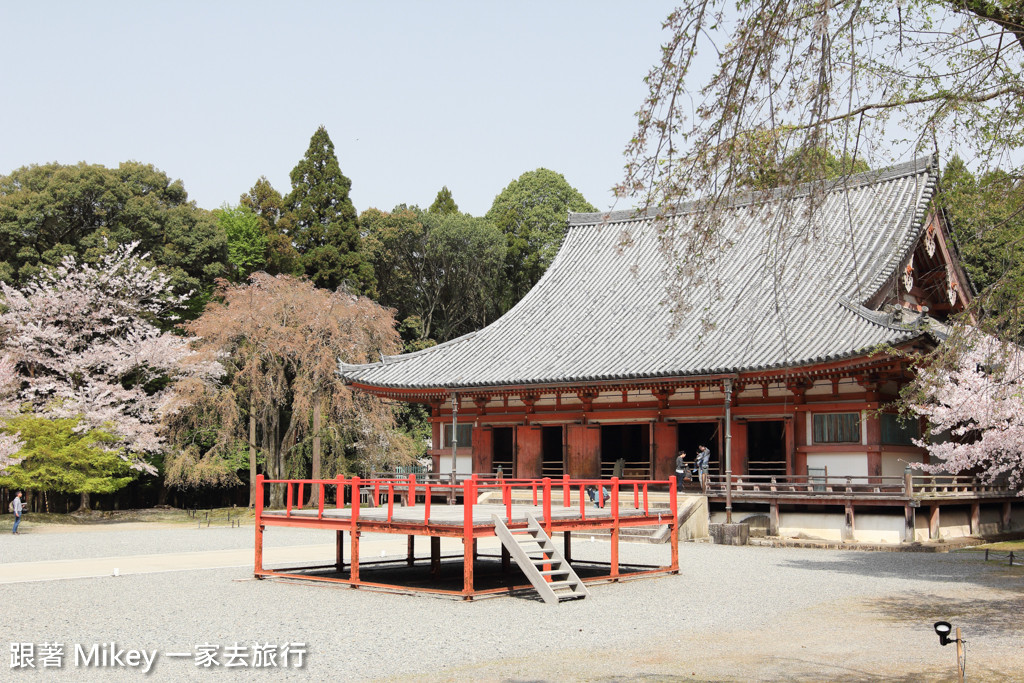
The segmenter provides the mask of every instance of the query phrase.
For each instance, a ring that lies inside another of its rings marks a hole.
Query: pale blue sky
[[[485,214],[497,192],[522,173],[543,166],[560,172],[600,210],[612,206],[611,187],[621,179],[624,147],[634,132],[634,116],[645,95],[644,76],[658,58],[662,21],[672,9],[672,2],[468,2],[70,2],[0,0],[0,74],[0,174],[31,163],[87,161],[112,166],[129,159],[150,163],[184,182],[191,198],[207,209],[234,202],[263,174],[283,193],[290,189],[288,177],[318,125],[325,125],[335,144],[342,171],[353,181],[352,199],[360,212],[372,206],[387,210],[398,203],[429,205],[442,185],[448,185],[463,212]]]

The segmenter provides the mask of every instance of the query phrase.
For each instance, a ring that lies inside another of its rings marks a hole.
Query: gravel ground
[[[159,651],[150,680],[249,679],[421,680],[596,681],[646,680],[955,681],[954,649],[940,647],[930,625],[940,618],[961,626],[968,641],[968,675],[974,680],[1024,680],[1024,571],[983,561],[979,554],[867,553],[682,544],[681,575],[592,586],[590,599],[551,606],[532,599],[502,597],[471,602],[277,581],[253,581],[245,569],[224,569],[1,585],[0,590],[9,642],[64,643],[68,655],[62,669],[11,670],[9,680],[130,680],[143,676],[138,670],[75,667],[73,647],[115,642],[119,647]],[[166,529],[27,535],[2,538],[0,554],[6,561],[70,558],[84,552],[97,556],[242,547],[235,543],[251,543],[251,528],[214,530]],[[304,668],[198,669],[192,659],[169,659],[165,653],[193,651],[198,644],[250,646],[253,642],[304,643],[307,651]],[[663,564],[668,546],[623,545],[623,560]],[[271,544],[329,543],[322,533],[273,529]],[[607,542],[574,542],[575,556],[607,560]]]
[[[0,563],[108,557],[134,555],[252,548],[254,543],[254,530],[251,522],[248,526],[236,527],[159,526],[140,524],[82,526],[64,527],[66,531],[56,532],[44,527],[29,527],[18,538],[16,543],[0,543]],[[335,542],[333,532],[319,530],[270,528],[265,534],[265,543],[270,546],[306,545]],[[0,539],[6,539],[8,535],[0,535]]]

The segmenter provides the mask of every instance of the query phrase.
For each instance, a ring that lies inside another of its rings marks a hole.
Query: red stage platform
[[[566,559],[571,562],[571,532],[610,529],[611,540],[609,562],[584,562],[590,569],[584,581],[612,581],[639,576],[678,573],[678,538],[676,496],[668,495],[669,508],[651,508],[649,498],[650,491],[675,491],[675,480],[655,481],[556,479],[520,480],[471,478],[456,484],[417,482],[414,474],[402,479],[268,480],[257,476],[255,564],[255,577],[282,577],[405,591],[457,595],[469,600],[476,596],[520,590],[528,585],[475,586],[474,566],[487,556],[477,554],[476,539],[496,536],[493,514],[513,530],[527,527],[527,514],[532,514],[549,534],[562,533]],[[262,567],[263,532],[269,526],[335,530],[336,534],[336,557],[334,565],[269,570]],[[619,532],[622,527],[669,525],[671,563],[662,567],[620,563]],[[408,536],[408,556],[401,560],[359,562],[359,536],[367,532]],[[442,559],[459,559],[459,556],[440,557],[441,537],[463,538],[462,589],[444,588],[441,567]],[[407,580],[417,564],[414,551],[416,535],[432,539],[428,573],[414,581]],[[264,509],[264,487],[271,485],[285,486],[285,509]],[[595,508],[584,491],[588,486],[603,487],[611,496]],[[390,580],[383,567],[404,567],[403,580]],[[313,489],[318,494],[316,507],[303,507],[302,502]],[[509,554],[503,546],[500,558],[502,572],[510,571]],[[345,563],[344,534],[349,531],[349,561]],[[368,506],[364,501],[383,501],[384,505]],[[434,499],[462,501],[452,506]],[[367,577],[361,576],[361,567],[366,569]],[[490,502],[478,502],[483,498],[494,499]]]

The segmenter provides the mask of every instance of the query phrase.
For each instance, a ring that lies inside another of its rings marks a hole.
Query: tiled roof
[[[341,365],[341,372],[348,380],[383,388],[440,389],[570,383],[706,375],[798,366],[852,356],[885,344],[897,344],[923,334],[919,329],[908,329],[861,305],[893,277],[920,237],[936,177],[934,160],[922,159],[883,171],[860,174],[832,184],[822,196],[799,191],[786,198],[778,190],[768,196],[738,195],[723,212],[720,234],[732,243],[686,292],[690,313],[674,314],[667,286],[679,261],[666,257],[664,223],[633,211],[571,215],[562,248],[540,282],[509,312],[486,328],[432,348],[366,365]],[[702,213],[698,203],[679,206],[668,223],[677,235],[700,224]],[[805,208],[808,201],[821,201],[813,226],[806,225]],[[788,230],[779,231],[780,220],[791,220]]]

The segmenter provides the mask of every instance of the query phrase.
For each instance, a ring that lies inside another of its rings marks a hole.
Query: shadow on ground
[[[890,578],[940,582],[972,583],[988,587],[1024,591],[1024,567],[1008,566],[1005,561],[985,561],[983,553],[964,552],[928,554],[889,552],[866,552],[844,551],[824,560],[800,559],[787,560],[781,566],[803,571],[822,571],[846,573],[877,578]]]

